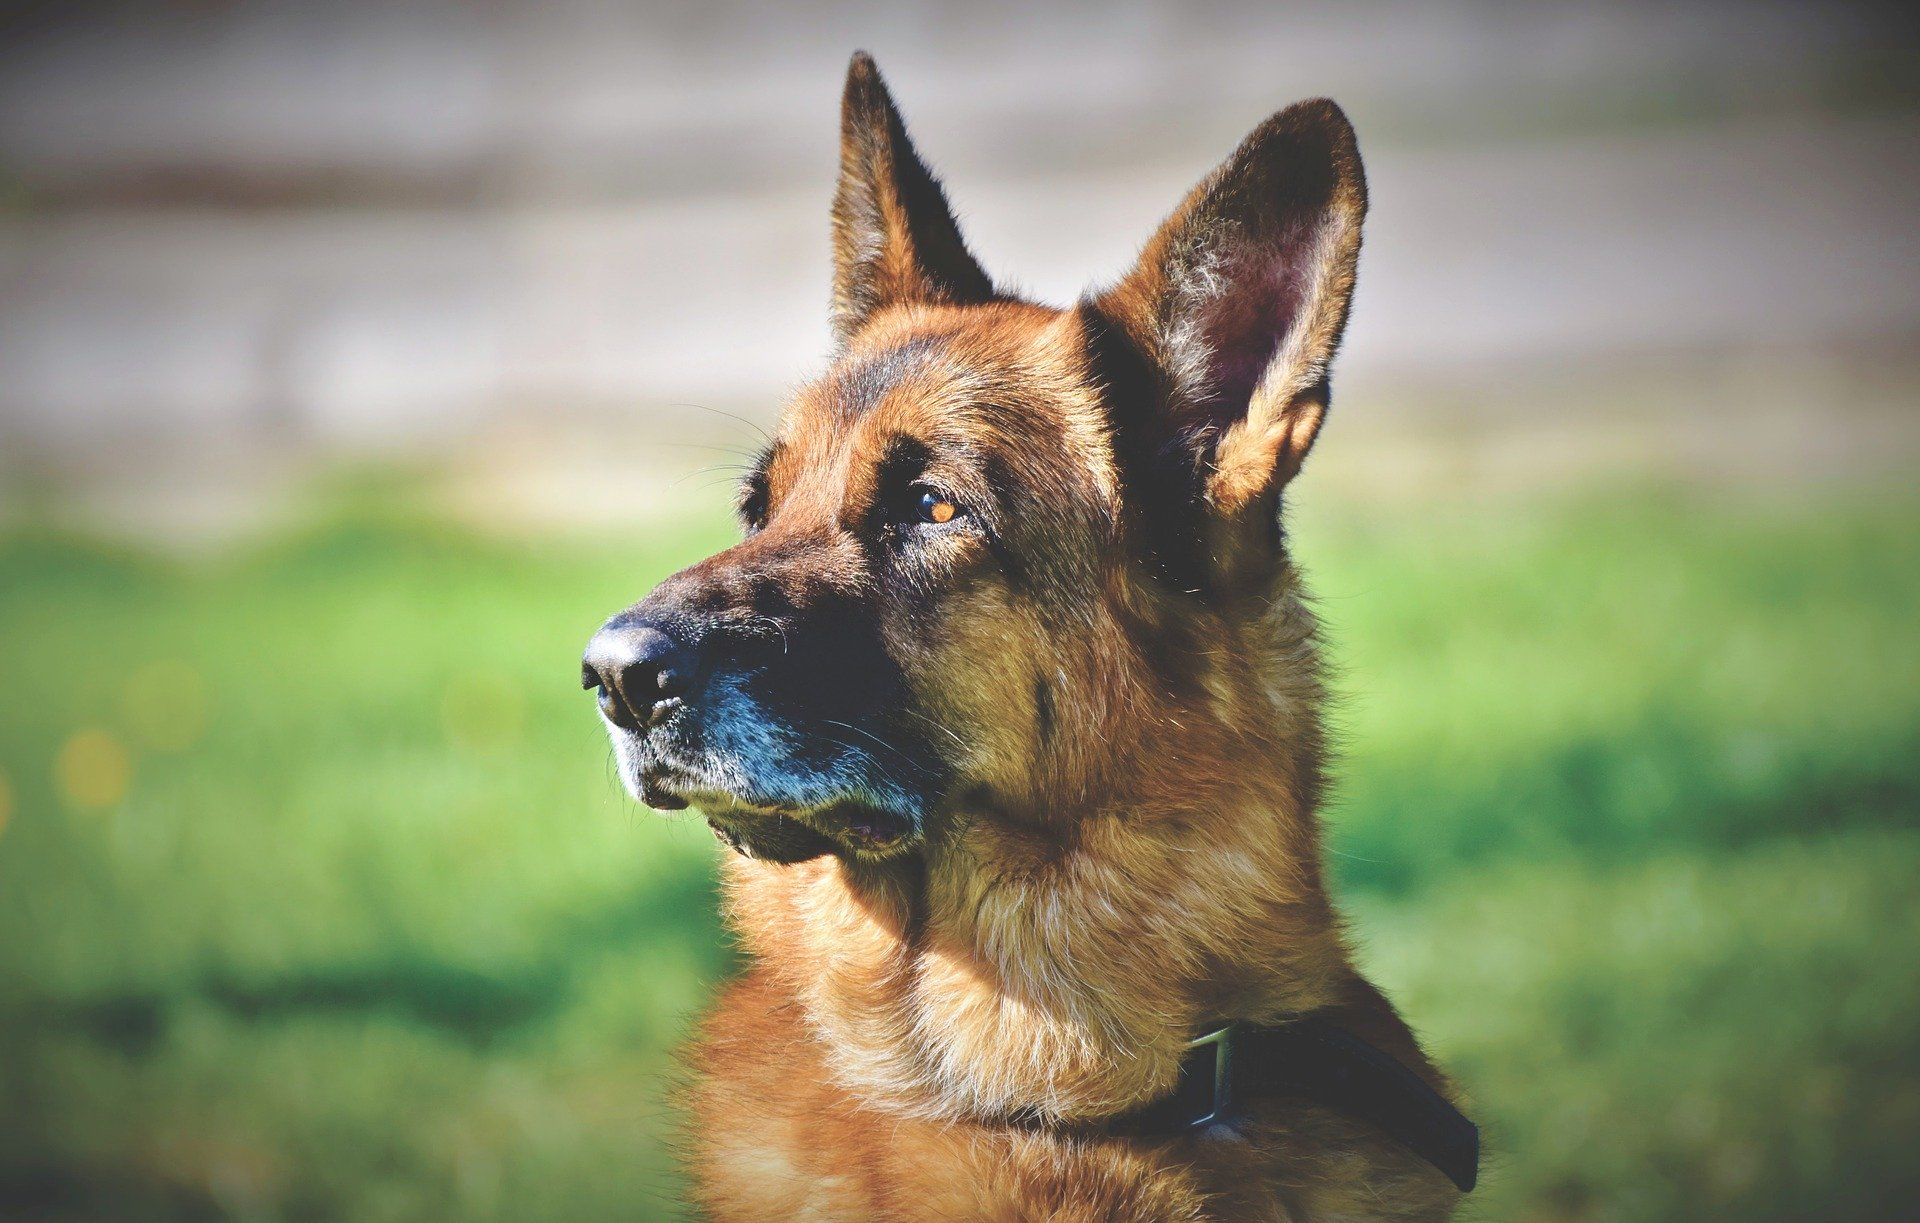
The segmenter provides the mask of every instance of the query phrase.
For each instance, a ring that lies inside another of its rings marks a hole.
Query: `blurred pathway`
[[[811,368],[824,347],[826,168],[814,188],[646,203],[469,211],[103,212],[0,222],[1,416],[16,439],[66,448],[187,430],[246,431],[352,446],[425,443],[503,415],[644,411],[684,400],[769,413],[782,388]],[[1915,333],[1920,260],[1914,166],[1920,163],[1920,124],[1880,121],[1824,126],[1754,126],[1647,137],[1439,150],[1374,149],[1370,161],[1375,204],[1343,379],[1349,392],[1365,394],[1405,377],[1497,371],[1515,363],[1896,339]],[[988,264],[1054,301],[1123,266],[1140,238],[1216,150],[1171,162],[976,182],[957,172],[952,186]]]

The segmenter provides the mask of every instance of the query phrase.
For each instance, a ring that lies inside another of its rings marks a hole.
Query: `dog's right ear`
[[[837,344],[843,346],[882,308],[903,303],[975,304],[993,300],[993,284],[966,247],[940,185],[920,159],[873,59],[862,51],[852,57],[843,96],[840,175],[832,210],[834,274],[832,324]]]

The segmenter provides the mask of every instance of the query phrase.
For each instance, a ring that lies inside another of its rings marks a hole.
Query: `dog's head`
[[[1331,102],[1305,102],[1273,116],[1179,205],[1120,283],[1059,311],[1000,293],[964,245],[941,188],[921,161],[871,60],[855,56],[843,101],[841,174],[833,208],[835,361],[796,397],[742,489],[743,541],[674,576],[600,629],[583,660],[629,788],[655,808],[699,807],[724,839],[751,856],[789,862],[831,852],[866,858],[900,855],[941,834],[956,813],[992,809],[1051,838],[1070,814],[1147,793],[1198,752],[1217,761],[1264,747],[1296,686],[1313,683],[1304,612],[1296,616],[1278,522],[1280,492],[1310,448],[1328,402],[1327,368],[1345,323],[1366,196],[1350,125]]]

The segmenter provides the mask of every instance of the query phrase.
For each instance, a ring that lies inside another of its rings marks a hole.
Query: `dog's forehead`
[[[1084,337],[1069,314],[1025,303],[1000,303],[987,307],[920,307],[890,311],[862,333],[819,379],[799,389],[784,415],[769,477],[778,486],[790,487],[808,474],[858,478],[858,467],[882,453],[886,441],[901,436],[985,455],[1033,457],[1038,451],[1057,461],[1064,448],[1080,457],[1097,484],[1110,484],[1107,433],[1098,389],[1089,378]]]

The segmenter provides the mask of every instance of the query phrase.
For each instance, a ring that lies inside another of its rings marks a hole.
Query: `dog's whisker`
[[[744,464],[723,464],[705,465],[674,480],[669,487],[678,487],[689,480],[723,471],[744,472],[750,469]],[[710,482],[702,487],[713,487],[727,482],[735,478],[730,476],[725,479]]]
[[[754,452],[736,447],[710,443],[681,442],[668,440],[652,440],[646,444],[654,446],[684,449],[696,449],[729,454],[751,463],[757,456]]]
[[[963,748],[967,746],[964,740],[953,730],[921,712],[910,708],[899,710],[908,716],[915,718],[946,735],[957,745]]]
[[[871,749],[823,731],[817,731],[811,736],[845,751],[880,780],[899,790],[907,790],[882,760],[875,757]],[[890,754],[903,767],[929,781],[935,778],[933,771],[926,765],[916,761],[884,742],[847,723],[831,722],[829,723],[864,735]]]
[[[762,425],[742,415],[700,404],[688,402],[675,402],[667,406],[686,408],[703,411],[741,423],[756,431],[765,443],[772,444],[772,437]]]
[[[834,719],[821,719],[825,724],[840,727],[858,734],[874,743],[917,771],[931,776],[931,772],[926,765],[914,760],[898,747],[888,743],[870,732],[855,725]],[[860,750],[843,743],[851,750]]]

